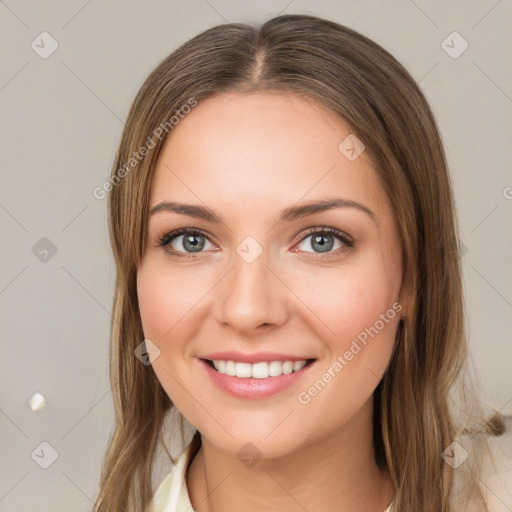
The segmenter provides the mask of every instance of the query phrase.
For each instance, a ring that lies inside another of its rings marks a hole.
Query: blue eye
[[[166,250],[174,255],[183,256],[193,255],[195,253],[200,253],[205,246],[205,242],[208,240],[205,234],[198,230],[192,229],[178,229],[165,235],[159,239],[158,244],[161,247],[166,247],[171,246]],[[177,249],[173,244],[181,246],[184,250]],[[181,241],[177,241],[180,239],[181,237]]]
[[[315,252],[319,254],[333,252],[337,252],[344,247],[352,248],[354,245],[353,241],[348,238],[345,234],[338,230],[333,228],[313,228],[306,236],[302,238],[300,244],[304,244],[306,240],[311,239],[309,243],[305,246],[312,248],[314,251],[309,251],[303,248],[301,250],[308,252]],[[336,240],[341,243],[341,246],[336,249],[338,250],[332,251],[332,250]]]
[[[181,228],[168,233],[158,239],[158,246],[164,248],[164,250],[174,256],[180,257],[193,258],[195,254],[200,254],[208,242],[214,247],[203,232],[199,230],[190,228]],[[323,228],[311,228],[299,243],[299,246],[311,238],[308,247],[314,250],[311,251],[302,247],[301,251],[319,254],[331,253],[335,254],[340,252],[347,248],[354,248],[354,242],[346,235],[342,232],[334,228]],[[342,245],[333,250],[336,241]]]

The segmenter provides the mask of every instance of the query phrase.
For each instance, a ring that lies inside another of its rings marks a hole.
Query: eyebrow
[[[371,217],[378,226],[378,223],[374,212],[365,206],[357,202],[341,198],[335,198],[331,199],[312,201],[306,203],[285,208],[281,213],[278,219],[277,223],[288,222],[326,211],[336,208],[353,208],[363,212]],[[207,207],[199,205],[186,204],[170,201],[165,201],[158,204],[151,209],[150,216],[162,211],[168,211],[177,213],[200,219],[214,223],[223,223],[221,216],[211,209]]]

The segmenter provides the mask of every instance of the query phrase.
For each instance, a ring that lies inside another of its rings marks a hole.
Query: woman
[[[111,341],[111,374],[116,410],[116,429],[106,454],[96,511],[140,511],[322,510],[382,512],[498,510],[483,479],[487,434],[502,434],[505,428],[498,415],[486,424],[477,402],[464,399],[454,407],[449,394],[462,379],[466,354],[456,212],[442,144],[429,104],[407,71],[380,46],[346,27],[313,16],[289,15],[271,19],[259,28],[234,23],[209,29],[178,48],[151,73],[139,92],[130,111],[108,187],[110,232],[117,270]],[[163,440],[164,420],[173,407],[196,429],[191,441],[152,499],[151,471],[158,442]]]

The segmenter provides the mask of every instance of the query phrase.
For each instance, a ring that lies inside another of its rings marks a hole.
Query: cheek
[[[194,316],[196,308],[200,305],[201,299],[208,290],[208,283],[190,273],[185,275],[178,269],[172,269],[164,262],[160,262],[158,257],[148,257],[139,270],[137,276],[137,292],[142,323],[145,337],[152,338],[161,343],[168,339],[176,339],[178,332],[191,324],[190,319]]]
[[[396,303],[395,288],[378,266],[367,265],[347,267],[324,278],[317,275],[315,292],[311,286],[304,286],[303,293],[309,298],[303,300],[315,314],[314,321],[318,337],[322,339],[326,355],[315,377],[304,383],[298,398],[300,404],[306,404],[306,410],[310,413],[304,421],[319,416],[325,417],[324,429],[328,430],[349,420],[371,396],[388,366],[393,349],[400,313],[400,306]]]
[[[337,269],[306,273],[299,279],[294,280],[298,284],[294,290],[311,312],[315,315],[317,323],[328,339],[333,340],[329,344],[331,349],[339,350],[366,329],[374,325],[379,318],[381,314],[385,314],[397,299],[397,288],[396,283],[391,281],[377,260],[373,262],[360,260],[352,265],[344,265]]]
[[[301,283],[297,293],[310,311],[309,316],[326,351],[325,366],[322,371],[330,371],[336,375],[332,389],[337,391],[330,396],[344,397],[349,401],[357,396],[365,398],[371,394],[386,369],[393,349],[400,312],[400,306],[397,302],[401,276],[397,274],[391,278],[382,259],[374,252],[367,251],[366,256],[358,258],[328,272],[304,273],[301,279],[295,281]],[[335,368],[331,368],[335,361],[339,363]]]
[[[339,342],[337,348],[348,350],[347,345],[353,340],[358,339],[364,343],[366,333],[377,324],[378,331],[383,331],[387,323],[383,324],[379,321],[383,315],[390,317],[386,313],[393,305],[393,296],[384,275],[377,273],[372,273],[370,269],[366,269],[365,271],[353,274],[350,278],[344,280],[344,288],[334,301],[329,310],[329,320],[333,325]]]
[[[153,370],[168,396],[180,410],[188,411],[190,407],[190,396],[183,387],[190,379],[189,372],[194,370],[188,367],[186,355],[188,348],[187,340],[192,339],[200,322],[196,319],[201,297],[208,291],[197,288],[202,286],[200,280],[191,280],[189,275],[187,280],[179,270],[171,269],[155,255],[148,255],[137,272],[137,292],[140,314],[145,338],[150,340],[159,348],[160,354],[152,363]]]
[[[153,265],[145,264],[139,271],[137,277],[137,291],[139,306],[144,333],[147,338],[158,340],[162,337],[164,333],[172,327],[170,314],[165,314],[166,311],[170,313],[175,311],[176,299],[169,292],[169,288],[165,279]]]

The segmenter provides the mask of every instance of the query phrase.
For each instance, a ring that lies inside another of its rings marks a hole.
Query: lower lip
[[[223,374],[215,370],[204,360],[200,359],[200,363],[206,370],[209,376],[216,385],[221,389],[231,395],[239,398],[250,399],[261,399],[270,397],[292,386],[308,373],[312,367],[316,364],[316,360],[298,371],[276,377],[270,377],[262,379],[254,378],[240,378]]]

